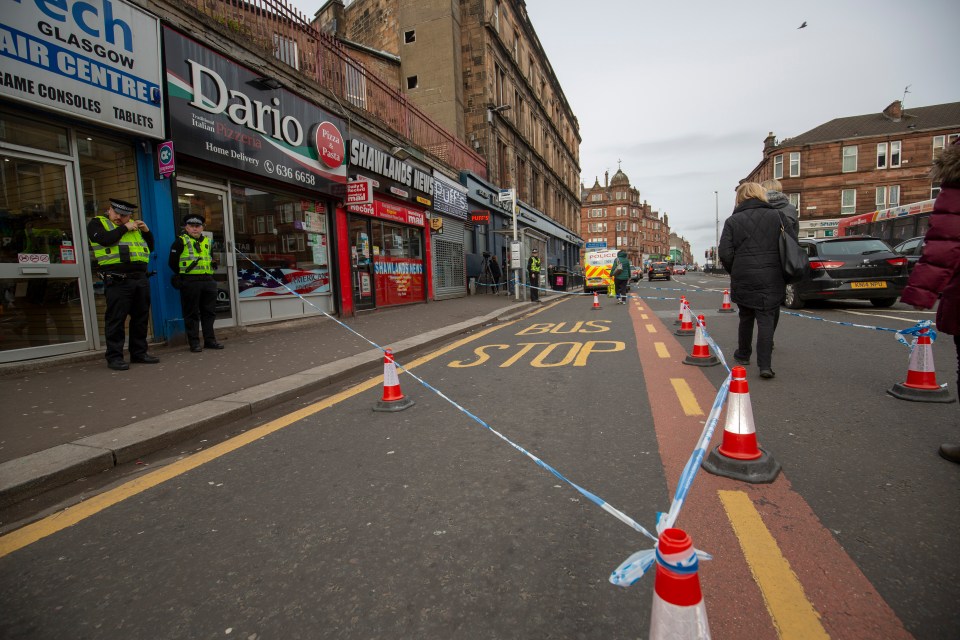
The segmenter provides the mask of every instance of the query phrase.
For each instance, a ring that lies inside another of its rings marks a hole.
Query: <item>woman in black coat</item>
[[[734,359],[739,364],[748,365],[752,352],[754,321],[757,326],[757,362],[762,378],[773,378],[772,362],[773,338],[779,314],[779,306],[784,301],[785,285],[779,254],[780,214],[766,201],[766,191],[761,185],[747,182],[737,189],[736,206],[732,214],[725,222],[719,245],[719,257],[723,267],[731,274],[731,300],[739,306],[738,348],[734,353]],[[787,225],[788,231],[793,234],[793,228]]]

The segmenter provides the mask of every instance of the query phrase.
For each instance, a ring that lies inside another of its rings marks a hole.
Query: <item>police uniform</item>
[[[123,357],[125,334],[124,324],[129,315],[130,321],[129,349],[131,361],[151,364],[158,363],[159,359],[147,353],[147,333],[150,304],[150,294],[147,268],[154,241],[150,230],[129,229],[124,225],[130,220],[121,220],[119,225],[110,219],[108,210],[107,215],[97,216],[88,223],[87,232],[97,269],[103,277],[106,301],[104,331],[106,342],[106,357],[109,368],[123,371],[129,368]],[[122,217],[132,216],[137,206],[121,200],[111,199],[110,203],[112,212]]]
[[[214,325],[216,317],[217,286],[213,276],[214,270],[212,256],[211,239],[203,235],[196,239],[185,230],[172,244],[168,258],[168,263],[173,273],[179,276],[179,289],[185,328],[191,352],[200,352],[204,349],[224,349],[223,345],[215,340]],[[206,222],[203,215],[196,213],[190,213],[183,218],[183,225],[202,225]],[[200,333],[202,329],[203,342],[201,347]]]
[[[539,286],[539,278],[541,270],[541,263],[537,249],[533,249],[532,254],[528,260],[527,269],[529,278],[528,279],[530,287],[530,300],[533,302],[539,302],[539,291],[537,287]]]

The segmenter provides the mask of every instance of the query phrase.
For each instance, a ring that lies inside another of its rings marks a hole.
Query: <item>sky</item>
[[[762,160],[763,139],[772,131],[778,140],[796,136],[835,118],[880,112],[894,100],[904,99],[905,109],[960,101],[960,3],[955,0],[806,0],[798,2],[690,0],[683,2],[643,0],[526,0],[527,12],[580,126],[581,182],[588,186],[621,168],[644,200],[669,217],[671,229],[691,242],[694,259],[702,264],[705,251],[715,244],[716,230],[733,209],[736,185]],[[293,4],[310,16],[320,7],[322,0],[294,0]]]

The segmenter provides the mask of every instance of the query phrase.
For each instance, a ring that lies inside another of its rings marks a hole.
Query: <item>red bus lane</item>
[[[755,485],[713,475],[700,469],[675,525],[689,532],[695,546],[714,555],[712,561],[701,562],[699,572],[713,638],[911,638],[898,618],[789,482],[789,461],[778,460],[785,468],[773,483]],[[643,301],[634,301],[630,309],[665,474],[672,493],[702,431],[717,390],[700,368],[681,364],[692,347],[693,339],[678,340]],[[763,431],[777,426],[764,424],[763,415],[754,415],[758,441],[764,447]],[[721,412],[709,451],[722,441],[725,412]],[[751,395],[768,391],[751,388]]]

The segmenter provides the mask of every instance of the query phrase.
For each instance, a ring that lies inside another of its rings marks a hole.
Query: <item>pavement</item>
[[[191,353],[187,346],[152,345],[150,352],[160,358],[160,364],[132,364],[127,372],[108,370],[102,352],[0,366],[0,398],[4,398],[0,415],[0,509],[183,442],[202,433],[353,376],[382,373],[383,348],[390,348],[401,365],[415,353],[487,325],[514,318],[536,306],[504,295],[480,294],[458,298],[382,309],[339,320],[364,337],[357,336],[336,321],[323,316],[217,332],[226,349]],[[560,295],[547,293],[540,300]]]

